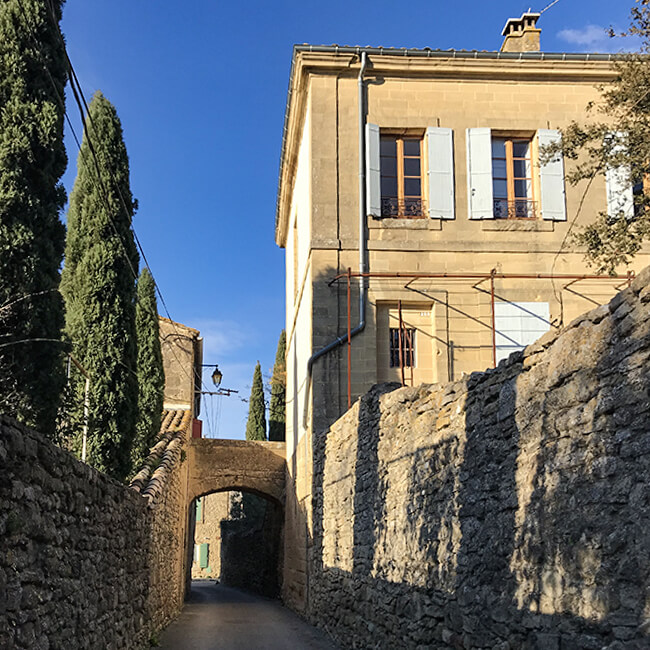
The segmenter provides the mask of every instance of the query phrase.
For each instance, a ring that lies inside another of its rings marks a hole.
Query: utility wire
[[[80,113],[84,132],[94,162],[101,191],[101,197],[108,209],[108,219],[121,245],[122,250],[135,280],[138,281],[138,274],[126,250],[125,245],[113,220],[110,216],[110,206],[108,200],[108,194],[102,178],[99,163],[87,125],[88,120],[96,133],[84,94],[70,58],[50,1],[48,0],[47,4],[50,17],[53,23],[64,52],[69,73],[70,85],[76,103]],[[156,281],[141,244],[133,226],[132,219],[120,190],[119,186],[110,169],[108,170],[120,200],[122,207],[130,222],[130,228],[145,265],[150,272],[165,312],[174,330],[178,335],[178,330],[175,322],[172,318],[161,290]],[[79,140],[65,105],[65,101],[41,56],[41,63],[52,85],[59,104],[62,109],[84,163],[86,159]],[[17,0],[19,5],[27,30],[36,50],[42,55],[41,46],[33,31],[21,0]],[[170,346],[177,362],[190,381],[194,383],[194,379],[181,362],[173,346]],[[89,119],[85,119],[83,106]],[[207,387],[200,377],[203,388]]]

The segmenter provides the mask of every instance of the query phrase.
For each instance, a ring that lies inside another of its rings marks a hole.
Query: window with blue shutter
[[[540,165],[539,179],[540,189],[540,206],[542,218],[546,220],[567,221],[564,170],[564,165],[562,153],[558,152],[549,160]],[[560,143],[561,138],[560,131],[547,129],[539,129],[537,134],[540,153],[547,146]]]
[[[469,128],[467,132],[468,185],[469,219],[490,219],[494,217],[493,209],[493,183],[491,128]]]
[[[635,192],[642,192],[642,184],[639,184],[635,187],[632,180],[632,175],[630,167],[626,165],[619,166],[609,166],[606,171],[607,212],[610,217],[632,219],[635,213],[634,204],[634,198]],[[622,151],[624,147],[622,140],[624,135],[623,133],[613,133],[609,136],[614,142],[612,149],[612,154],[616,155]]]
[[[455,219],[454,161],[453,148],[453,129],[442,127],[429,127],[426,132],[427,144],[427,163],[429,214],[430,218]]]

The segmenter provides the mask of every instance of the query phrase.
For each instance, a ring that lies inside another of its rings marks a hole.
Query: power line
[[[88,121],[95,132],[96,131],[89,108],[75,70],[66,48],[51,2],[47,0],[48,12],[56,33],[61,43],[69,72],[70,86],[81,117],[85,137],[93,159],[101,192],[100,196],[108,210],[108,220],[116,235],[135,281],[138,281],[138,274],[128,253],[124,242],[110,214],[110,208],[107,191],[102,178],[100,167],[87,124]],[[83,161],[86,165],[86,158],[66,107],[65,102],[47,66],[42,59],[42,54],[41,46],[33,31],[21,0],[17,0],[28,32],[36,49],[41,55],[41,62],[46,73],[49,78],[60,106],[63,112]],[[108,173],[118,195],[123,209],[129,221],[131,231],[146,268],[150,273],[165,313],[176,334],[180,336],[175,322],[172,318],[161,290],[154,276],[132,222],[132,218],[112,170],[108,169]],[[170,346],[176,360],[187,377],[194,384],[195,378],[191,376],[180,360],[173,346]],[[201,386],[207,387],[200,376]],[[86,110],[87,120],[84,115],[84,106]]]

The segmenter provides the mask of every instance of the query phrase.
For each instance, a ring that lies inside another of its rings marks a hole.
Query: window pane
[[[421,196],[421,183],[419,178],[404,178],[404,192],[405,196]]]
[[[518,198],[526,198],[530,196],[530,182],[526,180],[515,180],[515,196]]]
[[[494,198],[507,198],[507,181],[495,179],[493,182],[493,190]]]
[[[380,167],[382,176],[397,176],[397,161],[395,157],[388,157],[382,156],[380,162]]]
[[[404,155],[409,156],[420,156],[420,139],[404,139],[403,143],[404,145]]]
[[[381,177],[381,193],[382,197],[398,197],[397,188],[397,178],[393,177]]]
[[[407,176],[420,176],[420,158],[405,158],[404,161],[404,174]]]
[[[505,139],[492,139],[492,156],[499,158],[506,158],[505,145]]]
[[[500,178],[507,178],[506,167],[506,161],[499,159],[493,159],[493,165],[492,163],[493,171],[493,177]]]
[[[528,161],[513,159],[514,175],[515,178],[525,178],[529,176],[528,169],[529,166]]]
[[[529,145],[530,145],[529,141],[513,141],[513,156],[517,158],[524,158],[529,156]]]
[[[380,143],[380,152],[382,156],[387,155],[396,156],[396,142],[395,138],[390,138],[382,137]]]

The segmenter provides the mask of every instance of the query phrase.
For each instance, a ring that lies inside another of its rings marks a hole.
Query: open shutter
[[[556,156],[545,164],[540,166],[540,198],[542,218],[547,220],[566,221],[566,205],[563,156],[559,152]],[[540,153],[545,146],[557,143],[561,140],[561,134],[558,130],[540,129],[538,133],[538,142]]]
[[[428,156],[428,182],[429,216],[432,218],[455,219],[454,182],[453,144],[453,132],[451,128],[437,127],[429,127],[426,132]]]
[[[617,217],[622,216],[629,220],[634,217],[634,196],[631,178],[631,171],[629,166],[620,166],[618,167],[608,167],[606,171],[607,212],[610,217]],[[619,153],[623,148],[623,144],[618,144],[614,146],[613,153]],[[624,134],[614,134],[620,137]]]
[[[491,128],[469,128],[467,133],[468,183],[468,202],[470,219],[484,219],[493,218],[492,154],[491,139]]]
[[[374,217],[381,217],[381,188],[380,165],[380,134],[379,127],[374,124],[366,124],[365,142],[366,146],[366,213]]]

